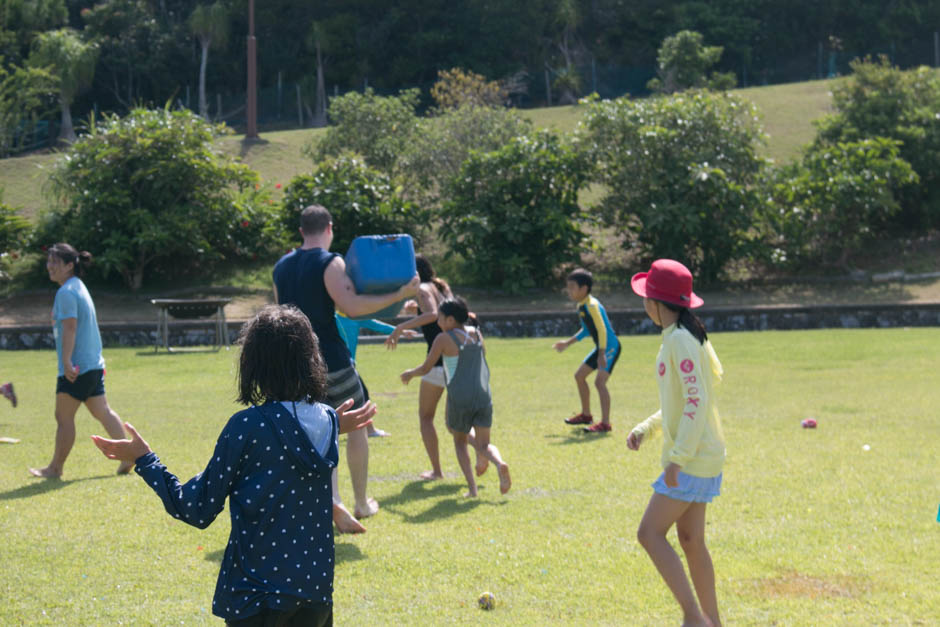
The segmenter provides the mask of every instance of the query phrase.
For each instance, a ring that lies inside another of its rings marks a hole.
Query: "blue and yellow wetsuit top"
[[[620,353],[620,344],[603,306],[593,295],[589,294],[577,304],[577,308],[582,328],[575,336],[579,342],[590,335],[596,344],[596,350],[586,357],[584,361],[593,368],[597,369],[597,350],[603,350],[606,356],[607,366],[606,370],[610,372]]]

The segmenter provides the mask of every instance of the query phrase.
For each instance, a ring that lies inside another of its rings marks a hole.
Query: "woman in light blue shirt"
[[[61,478],[65,462],[75,441],[75,414],[83,403],[113,438],[125,438],[122,419],[108,406],[104,388],[105,362],[102,355],[102,346],[93,300],[81,279],[93,256],[86,251],[79,252],[68,243],[57,243],[48,250],[47,269],[50,279],[61,286],[56,294],[52,313],[58,364],[55,415],[57,425],[53,458],[45,468],[29,468],[34,476],[45,478]],[[117,473],[126,475],[134,464],[124,462],[119,465]]]

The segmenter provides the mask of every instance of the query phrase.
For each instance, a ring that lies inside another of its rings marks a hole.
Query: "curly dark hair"
[[[268,305],[259,311],[256,316],[242,327],[238,342],[242,345],[238,369],[238,389],[237,400],[244,405],[259,405],[269,401],[323,401],[326,396],[326,367],[320,352],[319,342],[306,315],[294,306]]]

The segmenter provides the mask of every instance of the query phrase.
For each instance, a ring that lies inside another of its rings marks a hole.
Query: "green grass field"
[[[488,349],[496,410],[493,437],[513,471],[513,491],[500,497],[494,472],[483,477],[480,500],[469,500],[439,415],[438,422],[446,480],[431,484],[415,480],[428,463],[416,427],[417,385],[402,387],[396,373],[421,361],[424,344],[407,344],[392,354],[376,344],[360,347],[361,371],[381,409],[376,423],[394,435],[371,443],[371,492],[383,506],[364,536],[338,538],[335,603],[337,624],[659,625],[680,623],[678,609],[634,536],[658,469],[661,439],[633,454],[623,444],[630,427],[657,407],[653,366],[658,336],[623,337],[624,351],[611,382],[614,432],[608,436],[585,436],[560,422],[578,408],[572,375],[588,347],[583,344],[557,356],[549,339],[489,340]],[[707,537],[716,568],[720,604],[727,625],[929,625],[940,617],[940,591],[937,586],[940,525],[936,521],[940,493],[937,364],[940,329],[914,329],[713,334],[712,339],[727,372],[717,395],[729,449],[722,494],[709,509]],[[0,444],[0,624],[217,624],[208,611],[230,523],[226,512],[205,532],[174,521],[139,477],[113,477],[115,463],[102,458],[87,436],[101,431],[84,409],[78,416],[78,440],[61,482],[30,479],[26,467],[47,462],[53,446],[54,352],[5,352],[0,380],[15,380],[21,407],[0,406],[0,435],[22,438],[18,445]],[[235,351],[155,356],[144,349],[107,349],[109,401],[122,417],[134,423],[173,472],[186,480],[204,467],[221,427],[233,411]],[[497,608],[484,616],[474,602],[484,589],[496,594]],[[351,498],[345,462],[340,476],[343,497]],[[800,429],[801,418],[817,417],[819,429]]]
[[[762,112],[764,125],[770,137],[764,153],[778,162],[788,161],[797,154],[799,147],[813,140],[814,130],[811,121],[829,112],[831,80],[799,83],[735,90],[737,94],[753,101]],[[313,138],[323,133],[322,129],[299,129],[301,130],[261,132],[262,142],[247,145],[242,142],[243,136],[231,136],[219,140],[225,150],[240,157],[268,183],[287,183],[295,175],[310,171],[312,164],[301,152],[301,148]],[[25,216],[34,219],[41,208],[49,206],[51,200],[45,192],[46,181],[55,156],[47,154],[0,160],[0,189],[4,190],[3,201],[21,210]],[[537,126],[568,133],[575,128],[585,109],[577,106],[522,110]]]

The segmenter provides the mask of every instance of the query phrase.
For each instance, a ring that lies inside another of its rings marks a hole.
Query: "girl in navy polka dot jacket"
[[[183,485],[169,472],[130,423],[125,425],[132,439],[110,440],[93,435],[93,440],[108,458],[135,462],[135,470],[162,499],[168,514],[202,529],[211,524],[229,499],[231,530],[216,586],[212,611],[232,625],[332,625],[332,588],[334,564],[332,517],[331,472],[338,459],[337,434],[369,425],[376,409],[373,403],[351,412],[347,402],[336,412],[318,400],[325,398],[325,370],[318,344],[307,317],[294,307],[266,306],[242,328],[238,400],[249,407],[233,415],[223,429],[206,469]]]

